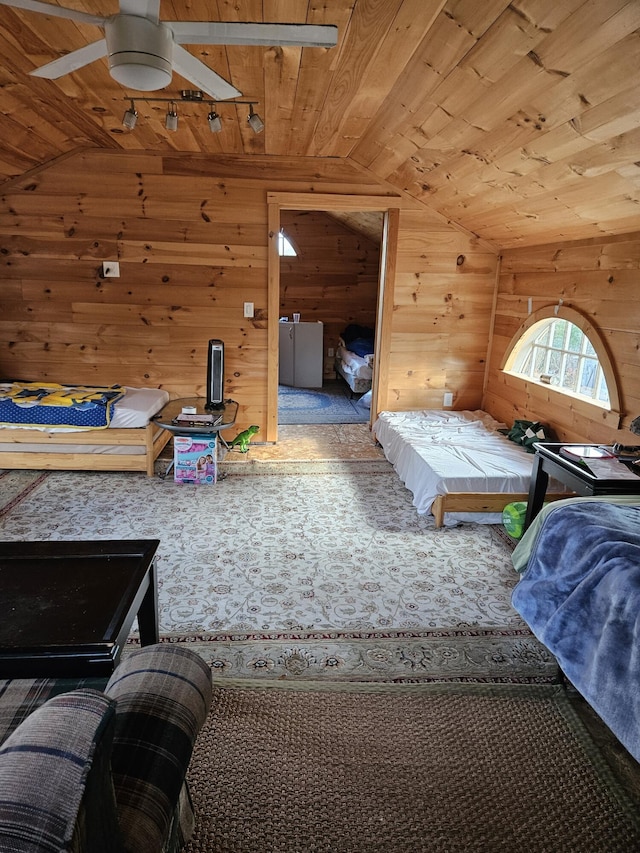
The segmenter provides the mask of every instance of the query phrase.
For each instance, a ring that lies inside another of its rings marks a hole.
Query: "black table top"
[[[48,657],[73,649],[89,656],[92,652],[109,654],[112,646],[121,641],[123,631],[131,625],[135,614],[132,609],[154,558],[159,542],[155,540],[58,541],[34,542],[0,542],[0,671],[3,660],[21,655]]]
[[[583,462],[578,458],[573,458],[560,452],[562,448],[582,447],[586,446],[599,447],[604,445],[588,445],[584,443],[539,442],[534,445],[536,451],[542,456],[554,462],[586,482],[603,489],[607,487],[614,487],[622,492],[627,491],[634,493],[640,489],[640,467],[617,461],[616,465],[620,465],[620,476],[616,478],[614,469],[610,477],[596,476],[589,467],[590,458],[585,458]],[[630,471],[636,476],[629,478],[629,472]]]

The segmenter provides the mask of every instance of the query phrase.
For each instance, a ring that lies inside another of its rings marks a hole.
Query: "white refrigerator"
[[[321,388],[323,377],[323,324],[319,322],[279,322],[279,384],[296,387],[307,388]]]

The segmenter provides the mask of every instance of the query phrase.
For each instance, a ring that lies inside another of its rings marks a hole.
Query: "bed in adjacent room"
[[[153,477],[155,461],[172,435],[149,420],[170,400],[168,392],[158,389],[111,386],[107,388],[59,385],[52,383],[0,383],[0,469],[142,471]]]
[[[372,385],[374,356],[374,330],[367,327],[351,324],[343,331],[338,342],[335,357],[335,365],[336,373],[343,378],[351,390],[352,394],[363,394],[369,391]]]
[[[413,503],[419,514],[433,513],[437,526],[451,526],[463,521],[498,524],[502,522],[502,510],[510,502],[527,500],[532,468],[533,455],[498,431],[507,428],[484,411],[421,410],[402,412],[381,412],[373,427],[374,435],[405,485],[413,494]],[[550,484],[551,497],[566,494],[566,490],[558,484]]]

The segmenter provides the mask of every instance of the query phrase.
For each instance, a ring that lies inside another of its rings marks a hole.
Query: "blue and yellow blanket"
[[[635,758],[640,759],[640,506],[616,504],[608,501],[589,500],[558,502],[545,516],[535,533],[535,540],[524,544],[529,552],[522,576],[512,595],[513,604],[539,640],[554,654],[563,672]]]
[[[0,384],[0,426],[21,426],[35,428],[53,428],[96,429],[109,427],[111,421],[114,405],[125,393],[125,389],[120,386],[101,387],[76,385],[70,386],[53,383],[21,382]]]

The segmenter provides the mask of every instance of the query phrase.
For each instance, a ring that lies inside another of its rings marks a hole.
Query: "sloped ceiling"
[[[29,71],[101,36],[96,26],[0,6],[0,178],[8,180],[70,151],[91,147],[111,149],[346,158],[394,189],[404,191],[474,233],[503,247],[640,231],[640,2],[633,0],[322,0],[161,0],[161,19],[330,23],[339,27],[339,43],[334,49],[230,46],[189,46],[189,50],[242,91],[244,99],[253,100],[267,127],[257,136],[246,126],[247,106],[220,105],[224,131],[210,134],[203,105],[178,103],[179,129],[173,133],[164,129],[165,104],[136,101],[140,119],[132,132],[120,124],[128,95],[109,75],[106,58],[54,82],[29,76]],[[61,4],[103,16],[118,12],[118,0],[68,0]],[[154,94],[179,99],[181,90],[194,88],[176,74],[169,89]]]

